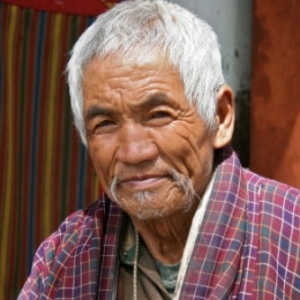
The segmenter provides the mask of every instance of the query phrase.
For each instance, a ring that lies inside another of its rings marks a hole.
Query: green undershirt
[[[164,285],[167,291],[172,298],[173,298],[177,282],[177,279],[179,271],[180,266],[180,262],[175,264],[163,264],[158,261],[156,261],[156,263]]]

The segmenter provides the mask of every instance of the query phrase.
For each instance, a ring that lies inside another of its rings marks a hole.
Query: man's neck
[[[173,264],[179,262],[181,259],[189,232],[194,215],[199,203],[199,200],[195,199],[189,211],[185,212],[181,210],[167,217],[153,219],[151,220],[142,220],[132,217],[131,218],[132,222],[139,233],[153,258],[164,264]]]

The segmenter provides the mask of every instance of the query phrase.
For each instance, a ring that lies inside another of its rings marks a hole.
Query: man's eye
[[[160,111],[158,112],[157,112],[152,115],[152,118],[159,118],[170,117],[170,114],[168,112]]]
[[[172,115],[167,111],[156,111],[151,114],[149,119],[148,122],[149,126],[154,126],[154,127],[158,126],[159,127],[164,126],[170,123],[174,119]]]
[[[114,120],[108,119],[99,120],[99,121],[93,125],[91,132],[94,134],[104,134],[112,132],[116,127],[116,123]]]
[[[104,120],[100,122],[99,122],[96,127],[106,127],[113,124],[114,123],[110,120]]]

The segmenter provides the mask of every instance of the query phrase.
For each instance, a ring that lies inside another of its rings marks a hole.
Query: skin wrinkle
[[[180,260],[192,220],[200,199],[210,179],[215,143],[219,147],[230,141],[230,134],[227,140],[220,141],[217,127],[231,111],[226,112],[226,107],[221,111],[223,115],[216,119],[216,132],[208,131],[204,121],[200,118],[196,109],[187,102],[179,74],[172,67],[157,61],[144,65],[135,64],[124,67],[124,63],[108,58],[104,60],[95,57],[85,69],[83,85],[84,105],[84,115],[90,109],[101,110],[108,113],[92,114],[92,118],[85,118],[88,150],[102,187],[111,199],[116,201],[121,208],[128,214],[153,257],[163,263],[174,263]],[[152,99],[161,94],[168,100],[163,103]],[[223,101],[232,103],[231,94]],[[188,200],[187,193],[191,196]]]

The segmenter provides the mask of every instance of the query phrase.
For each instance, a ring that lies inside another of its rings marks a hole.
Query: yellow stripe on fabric
[[[6,299],[4,295],[7,275],[6,267],[9,260],[8,253],[8,242],[11,238],[9,233],[10,223],[13,218],[11,209],[12,207],[14,184],[14,152],[15,148],[13,135],[14,121],[14,71],[14,60],[16,31],[18,8],[15,6],[10,6],[8,13],[8,30],[7,63],[7,82],[6,80],[7,98],[5,101],[7,102],[7,121],[6,128],[8,136],[7,143],[7,159],[6,182],[4,188],[3,218],[1,232],[2,230],[0,245],[1,243],[0,264],[0,299]]]
[[[50,74],[49,95],[47,108],[47,121],[46,144],[45,179],[45,186],[44,217],[44,237],[48,236],[52,232],[51,223],[52,225],[51,217],[53,209],[52,205],[53,201],[58,201],[52,198],[53,192],[53,159],[54,155],[53,151],[55,148],[54,142],[55,122],[55,109],[58,98],[57,91],[58,87],[57,86],[59,82],[59,76],[62,76],[59,73],[59,61],[61,53],[60,52],[60,44],[62,24],[62,14],[55,14],[54,19],[54,32],[52,38],[52,47],[50,65]],[[62,99],[58,100],[62,102]]]

